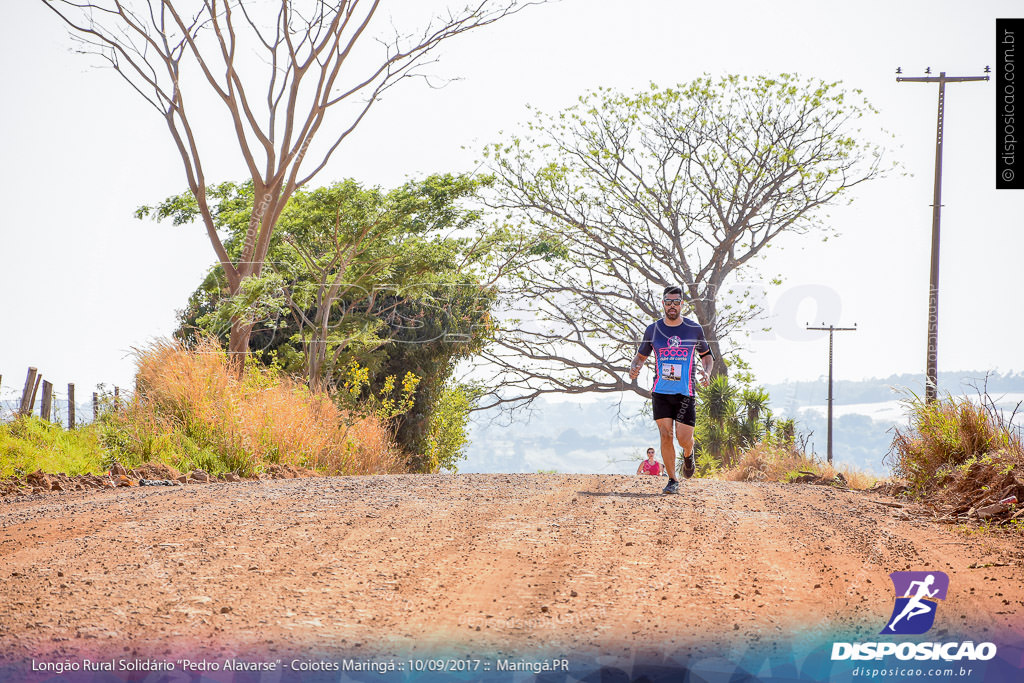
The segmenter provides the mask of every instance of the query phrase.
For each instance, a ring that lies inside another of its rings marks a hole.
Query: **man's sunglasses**
[[[665,305],[669,305],[678,306],[682,303],[682,298],[666,298],[663,300]]]

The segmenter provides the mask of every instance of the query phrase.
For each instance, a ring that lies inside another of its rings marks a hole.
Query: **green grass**
[[[73,430],[65,430],[59,425],[48,422],[34,416],[20,417],[9,423],[0,424],[0,477],[22,475],[39,470],[51,473],[61,472],[71,475],[105,472],[103,451],[100,445],[98,428],[92,425],[83,426]]]

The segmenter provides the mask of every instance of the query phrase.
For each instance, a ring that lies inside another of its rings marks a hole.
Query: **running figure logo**
[[[893,634],[910,635],[923,634],[931,628],[934,622],[937,606],[937,600],[945,600],[949,584],[949,577],[943,572],[902,571],[890,573],[896,595],[893,613],[881,634]]]

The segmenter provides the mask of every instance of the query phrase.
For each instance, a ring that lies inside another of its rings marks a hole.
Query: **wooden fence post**
[[[93,392],[92,396],[93,414],[93,419],[94,423],[98,418],[99,412],[99,400],[97,392]]]
[[[52,383],[46,380],[43,380],[42,385],[43,390],[41,399],[40,412],[40,418],[50,422],[52,402]]]
[[[34,410],[37,396],[40,385],[42,381],[42,374],[37,374],[31,397],[30,402],[29,409],[28,413],[31,414]]]
[[[29,401],[32,395],[32,391],[35,383],[37,372],[37,368],[33,367],[29,367],[19,409],[19,415],[25,415],[30,414],[31,410]]]
[[[114,408],[115,412],[119,411],[121,406],[120,402],[119,391],[119,387],[115,385],[114,390]]]
[[[72,431],[75,427],[76,410],[75,403],[75,385],[72,383],[68,383],[68,429]]]

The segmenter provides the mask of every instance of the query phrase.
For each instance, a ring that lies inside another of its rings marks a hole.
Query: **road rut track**
[[[874,639],[892,610],[891,570],[944,570],[951,578],[949,597],[938,611],[934,633],[1024,634],[1024,558],[1019,535],[967,535],[918,515],[904,520],[878,496],[808,485],[691,480],[682,482],[680,496],[662,496],[663,478],[617,475],[457,475],[315,478],[35,495],[0,502],[0,635],[6,645],[0,663],[9,670],[30,660],[84,657],[283,657],[292,654],[353,655],[503,654],[617,652],[636,656],[710,652],[738,639],[768,645],[801,634],[847,633]]]

